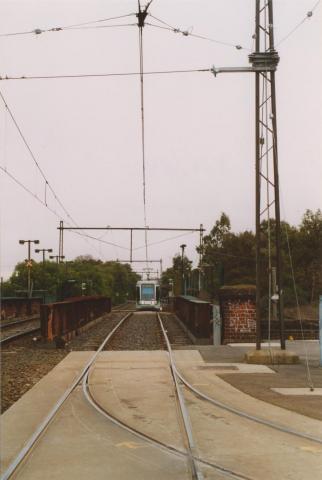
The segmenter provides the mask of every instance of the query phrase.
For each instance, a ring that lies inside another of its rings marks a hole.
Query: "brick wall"
[[[256,317],[255,294],[256,291],[254,286],[240,286],[232,286],[222,287],[219,292],[220,300],[220,305],[222,321],[222,344],[233,343],[246,343],[256,341]]]

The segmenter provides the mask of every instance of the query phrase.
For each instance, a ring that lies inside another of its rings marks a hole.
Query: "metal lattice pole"
[[[276,104],[275,71],[280,58],[274,48],[273,7],[273,0],[256,0],[256,31],[255,35],[256,45],[255,52],[249,56],[250,61],[256,72],[256,90],[255,94],[256,108],[256,288],[256,313],[257,331],[256,348],[261,349],[261,330],[260,326],[261,314],[261,277],[263,273],[262,262],[262,239],[261,222],[267,214],[269,230],[270,209],[274,207],[275,211],[275,258],[277,282],[276,292],[273,292],[273,297],[277,302],[278,319],[280,324],[280,334],[281,348],[285,350],[285,341],[283,311],[283,295],[280,229],[280,208],[278,162],[277,137]]]

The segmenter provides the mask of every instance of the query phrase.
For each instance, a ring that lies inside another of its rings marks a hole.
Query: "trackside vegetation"
[[[202,255],[203,259],[200,269],[192,269],[190,260],[185,256],[183,267],[186,284],[186,293],[195,294],[198,290],[198,284],[199,270],[201,273],[201,283],[203,294],[213,299],[218,297],[219,288],[225,285],[255,284],[256,263],[255,258],[255,236],[252,231],[232,232],[230,218],[223,212],[210,231],[204,238]],[[293,270],[299,301],[302,305],[309,304],[315,304],[322,291],[322,213],[320,209],[315,212],[306,209],[299,226],[293,226],[283,220],[281,227],[281,241],[284,278],[285,306],[295,306],[294,282],[292,272]],[[263,271],[261,290],[263,294],[263,305],[267,303],[269,268],[269,250],[273,266],[275,262],[275,223],[272,219],[270,223],[263,221],[261,225],[262,234],[261,239],[261,248],[263,256],[262,273]],[[177,255],[173,260],[173,266],[165,271],[163,277],[164,283],[168,285],[174,283],[174,291],[181,292],[182,267],[181,256]],[[271,246],[269,249],[268,234],[269,233]],[[200,252],[199,247],[196,252]]]
[[[33,296],[44,296],[47,301],[63,300],[64,298],[83,295],[105,295],[111,298],[113,304],[123,303],[128,299],[135,299],[135,286],[139,276],[133,272],[130,265],[117,262],[104,262],[95,259],[88,255],[76,257],[74,261],[70,261],[58,264],[50,261],[39,262],[32,261],[31,273],[33,292]],[[22,295],[26,296],[27,275],[28,275],[26,263],[22,262],[17,264],[13,273],[9,280],[3,283],[2,288],[2,297]]]

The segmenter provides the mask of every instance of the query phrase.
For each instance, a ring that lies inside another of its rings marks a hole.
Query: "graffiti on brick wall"
[[[223,307],[224,329],[224,342],[253,341],[256,334],[256,314],[254,302],[251,300],[235,300],[237,299],[229,300],[227,299],[224,303]]]

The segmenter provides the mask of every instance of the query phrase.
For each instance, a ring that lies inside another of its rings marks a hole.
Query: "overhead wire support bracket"
[[[71,231],[94,230],[107,230],[114,231],[112,230],[125,231],[130,231],[130,259],[125,261],[128,263],[134,263],[137,261],[133,259],[133,231],[144,231],[146,236],[147,231],[167,231],[190,232],[200,232],[200,245],[202,245],[203,232],[205,232],[205,229],[201,223],[199,228],[190,228],[156,227],[151,227],[147,226],[141,227],[114,227],[110,226],[100,227],[78,227],[80,226],[72,227],[70,226],[66,227],[63,222],[60,222],[60,226],[56,228],[59,230],[60,240],[59,246],[60,244],[61,253],[63,250],[63,234],[64,230]],[[147,258],[144,260],[139,260],[146,263],[155,262],[155,260],[150,260]],[[161,261],[161,271],[162,269],[162,259]],[[156,260],[159,262],[161,260]]]
[[[249,61],[252,65],[251,67],[218,67],[212,66],[211,71],[215,77],[220,73],[250,73],[254,72],[256,73],[275,72],[277,68],[280,58],[276,50],[272,50],[264,52],[255,52],[251,53],[248,57]]]

